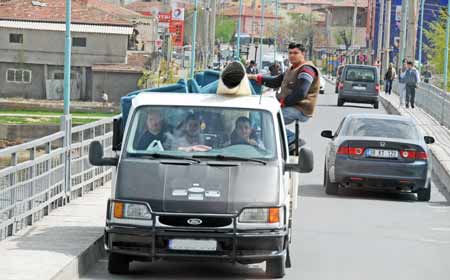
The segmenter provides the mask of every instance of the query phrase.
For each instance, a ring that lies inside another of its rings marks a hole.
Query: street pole
[[[358,4],[357,0],[354,0],[354,7],[353,20],[352,37],[352,47],[355,47],[356,35],[356,24],[357,16]]]
[[[381,56],[383,37],[383,26],[384,12],[385,0],[380,0],[380,6],[379,23],[378,34],[377,54],[376,61],[382,62],[381,61]],[[380,80],[381,78],[381,72],[380,74]]]
[[[217,7],[217,2],[216,0],[212,0],[212,9],[210,35],[210,48],[212,52],[212,61],[214,61],[215,42],[216,30],[216,25]]]
[[[444,83],[443,88],[445,93],[447,93],[448,77],[447,78],[448,72],[448,63],[449,49],[448,44],[449,46],[450,32],[450,1],[448,1],[447,13],[446,26],[446,35],[445,40],[446,42],[444,56]]]
[[[420,13],[420,24],[419,43],[419,49],[418,53],[419,67],[419,73],[421,73],[422,67],[422,60],[423,34],[423,26],[424,8],[425,0],[421,0]]]
[[[71,30],[70,26],[71,24],[71,0],[66,0],[66,8],[65,37],[64,64],[64,114],[61,118],[61,129],[64,133],[64,138],[63,143],[65,151],[64,161],[64,182],[66,195],[66,199],[70,200],[71,180],[71,167],[70,160],[71,154],[70,149],[72,132],[71,131],[72,126],[71,121],[70,109],[71,71],[71,45],[72,47]]]
[[[400,60],[398,61],[399,65],[399,68],[402,64],[402,60],[403,61],[405,57],[407,32],[407,18],[409,6],[409,0],[405,0],[407,1],[402,1],[402,8],[401,13],[402,11],[401,20],[400,39],[401,40],[400,45]]]
[[[385,20],[384,41],[384,54],[383,58],[382,69],[383,69],[381,73],[382,74],[386,73],[390,58],[389,51],[390,53],[390,44],[391,24],[391,4],[392,4],[391,0],[386,0],[386,7]],[[382,77],[380,74],[380,78]]]
[[[240,0],[239,9],[239,14],[238,25],[237,30],[238,28],[237,37],[237,44],[236,49],[237,47],[235,58],[237,60],[241,59],[240,58],[240,46],[241,30],[243,7],[243,0]]]
[[[274,41],[274,63],[276,63],[277,48],[277,44],[278,28],[279,23],[278,14],[278,0],[275,0],[275,6],[276,4],[275,11],[275,17],[276,15],[275,24]]]
[[[194,13],[193,18],[192,37],[191,57],[191,59],[190,78],[193,79],[194,77],[195,66],[196,42],[197,25],[198,7],[198,0],[194,0]]]
[[[262,67],[263,51],[263,46],[264,28],[264,20],[265,0],[261,0],[261,26],[260,35],[260,39],[259,50],[260,48],[259,55],[259,68],[261,71]]]
[[[210,46],[209,42],[210,40],[209,36],[210,32],[209,33],[210,25],[210,10],[211,0],[208,0],[206,6],[204,15],[205,23],[204,38],[204,42],[203,42],[206,55],[204,56],[203,69],[204,69],[209,65],[210,61]]]

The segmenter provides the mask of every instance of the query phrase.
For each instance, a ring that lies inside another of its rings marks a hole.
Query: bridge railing
[[[441,124],[450,129],[450,96],[445,92],[441,89],[433,85],[425,83],[420,83],[418,88],[416,89],[416,93],[415,104],[420,107],[424,110],[436,120]],[[398,81],[395,81],[394,88],[397,89],[396,93],[399,94],[399,85]]]
[[[106,154],[112,153],[112,118],[107,118],[88,124],[72,128],[72,140],[68,146],[64,146],[64,135],[63,131],[19,145],[6,148],[0,150],[0,241],[16,233],[25,227],[31,225],[56,208],[64,205],[74,199],[110,181],[112,177],[112,167],[92,167],[88,161],[89,145],[93,140],[98,140],[103,144]],[[66,178],[65,170],[70,170]]]

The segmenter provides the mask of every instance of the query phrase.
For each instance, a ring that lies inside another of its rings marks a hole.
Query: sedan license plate
[[[200,251],[216,251],[217,249],[217,241],[215,240],[208,240],[186,239],[172,239],[170,240],[169,241],[169,249],[174,250]]]
[[[379,158],[398,158],[399,154],[399,152],[395,150],[391,150],[375,149],[368,149],[366,154],[368,157]]]
[[[366,87],[364,86],[353,86],[354,91],[355,90],[359,90],[362,91],[366,90]]]

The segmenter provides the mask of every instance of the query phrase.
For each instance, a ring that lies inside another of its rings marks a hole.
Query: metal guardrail
[[[65,148],[63,131],[32,141],[0,150],[0,241],[16,233],[25,227],[31,225],[56,208],[64,205],[74,199],[110,181],[112,177],[112,167],[97,167],[91,166],[88,159],[89,145],[93,140],[98,140],[103,144],[106,154],[110,154],[112,150],[112,117],[84,125],[72,128],[72,140],[69,146]],[[66,181],[65,170],[69,170],[70,180]]]
[[[450,96],[441,89],[433,85],[425,83],[420,83],[418,88],[416,90],[416,96],[415,101],[416,105],[420,107],[446,128],[450,129]],[[399,87],[398,80],[394,82],[395,93],[399,95]]]

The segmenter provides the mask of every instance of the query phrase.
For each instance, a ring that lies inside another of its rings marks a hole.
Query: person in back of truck
[[[277,97],[281,104],[284,121],[286,125],[290,124],[296,121],[307,122],[313,116],[320,88],[319,71],[312,62],[307,61],[305,57],[306,53],[306,49],[304,45],[296,43],[291,43],[288,47],[289,60],[292,65],[286,72],[276,76],[248,75],[248,78],[255,80],[259,83],[271,88],[281,87],[280,92]],[[290,144],[295,141],[295,134],[291,131],[287,129],[287,137]]]

